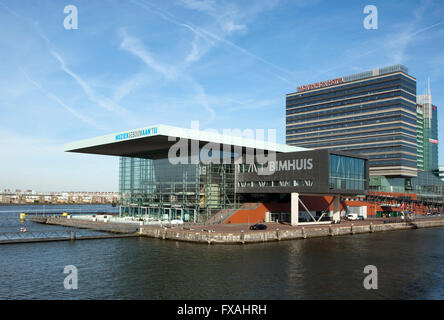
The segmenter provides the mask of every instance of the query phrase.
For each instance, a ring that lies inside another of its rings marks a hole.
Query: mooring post
[[[334,236],[332,227],[330,224],[329,229],[329,234],[330,236]]]
[[[240,236],[242,244],[246,243],[245,242],[245,235],[243,230],[241,230],[241,232]]]
[[[302,227],[302,235],[304,239],[308,236],[306,235],[304,227]]]
[[[276,236],[278,241],[282,240],[280,238],[280,232],[278,227],[276,230]]]
[[[211,236],[210,232],[212,231],[208,230],[208,244],[211,244]]]
[[[75,231],[71,231],[70,234],[70,240],[75,240]]]

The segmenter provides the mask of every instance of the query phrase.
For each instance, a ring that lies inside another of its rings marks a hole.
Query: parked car
[[[359,218],[358,214],[354,213],[351,213],[346,215],[347,220],[352,220],[350,221],[356,220],[360,219]]]
[[[250,230],[263,230],[267,229],[267,226],[263,224],[256,224],[251,226],[250,225]]]

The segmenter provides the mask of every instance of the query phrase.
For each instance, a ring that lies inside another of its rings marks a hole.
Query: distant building
[[[432,104],[432,97],[430,91],[426,94],[417,96],[417,112],[418,116],[417,127],[418,133],[417,137],[418,147],[418,169],[426,171],[433,172],[438,169],[438,131],[437,110],[437,106]]]
[[[432,104],[430,90],[425,95],[417,96],[416,79],[409,74],[407,66],[396,65],[298,87],[297,91],[286,95],[286,142],[291,145],[310,148],[322,149],[326,148],[354,153],[368,157],[370,178],[368,190],[378,192],[417,193],[420,200],[442,200],[444,185],[435,174],[438,166],[437,107]]]
[[[288,94],[286,98],[286,138],[287,144],[304,147],[322,149],[327,148],[360,154],[369,157],[370,188],[388,188],[384,191],[399,192],[411,189],[411,178],[417,176],[417,138],[416,79],[408,74],[408,69],[400,64],[370,71],[299,87],[297,92]]]

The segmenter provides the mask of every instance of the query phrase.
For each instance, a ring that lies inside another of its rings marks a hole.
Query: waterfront
[[[33,231],[60,230],[66,228],[61,226],[55,227],[31,222],[28,218],[35,214],[43,213],[49,215],[58,213],[67,212],[74,214],[82,212],[95,212],[118,213],[118,207],[113,207],[110,205],[51,205],[47,206],[43,205],[21,205],[13,206],[7,205],[9,206],[0,206],[0,232],[19,232],[21,227],[25,227],[28,231]],[[25,222],[21,222],[19,219],[21,212],[29,214]]]
[[[114,239],[7,245],[0,246],[0,299],[7,299],[444,299],[444,254],[442,247],[444,228],[434,228],[358,235],[242,245],[219,246],[179,242],[145,238]],[[368,291],[363,288],[363,268],[369,264],[377,266],[379,275],[379,290]],[[65,265],[76,265],[79,273],[79,289],[66,291],[63,286]],[[35,225],[44,228],[60,228],[59,226]],[[7,213],[0,213],[1,218]]]

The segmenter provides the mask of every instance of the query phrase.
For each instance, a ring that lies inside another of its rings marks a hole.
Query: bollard
[[[351,224],[351,234],[352,234],[356,233],[354,231],[354,226],[355,225]]]
[[[245,235],[243,230],[241,230],[241,234],[240,235],[242,244],[246,243],[245,242]]]
[[[72,231],[70,233],[70,240],[75,240],[75,233],[76,232]]]
[[[304,227],[302,227],[302,235],[305,240],[307,236],[308,235],[306,235]]]
[[[373,225],[374,224],[370,223],[370,232],[372,232],[373,234],[374,230]]]
[[[278,241],[282,240],[281,239],[280,236],[280,232],[278,227],[276,230],[276,236]]]
[[[330,236],[334,236],[333,230],[331,224],[329,227],[329,234]]]
[[[210,232],[212,231],[208,230],[208,244],[211,244],[211,237]]]

